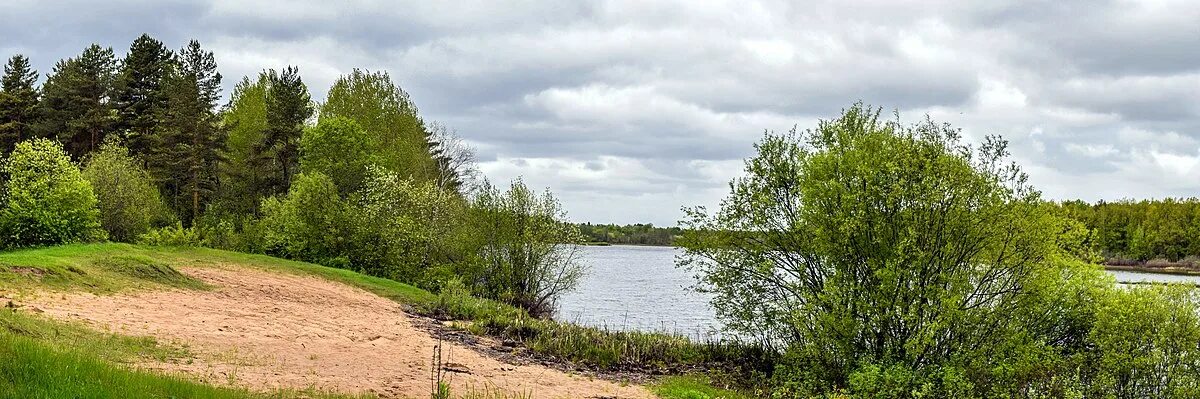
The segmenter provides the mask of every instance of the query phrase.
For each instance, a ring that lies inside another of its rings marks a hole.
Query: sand
[[[217,287],[210,291],[170,290],[99,296],[90,294],[43,295],[29,302],[54,318],[80,320],[97,327],[131,335],[149,335],[165,342],[185,343],[196,357],[183,361],[144,363],[141,367],[189,374],[205,382],[264,390],[280,388],[314,389],[346,393],[372,393],[384,397],[429,398],[433,357],[438,340],[416,327],[398,303],[353,287],[315,277],[228,266],[183,268],[179,271]],[[542,366],[506,364],[462,345],[443,342],[442,361],[451,365],[446,375],[455,393],[487,389],[529,394],[534,398],[653,398],[645,388],[574,375]]]

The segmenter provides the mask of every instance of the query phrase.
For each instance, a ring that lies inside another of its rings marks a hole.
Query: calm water
[[[588,325],[620,329],[633,329],[647,331],[667,331],[693,336],[704,336],[719,327],[707,296],[687,289],[695,280],[688,272],[675,268],[674,257],[679,250],[668,247],[615,246],[603,247],[583,247],[583,261],[590,266],[589,274],[582,280],[578,289],[564,296],[560,301],[559,319]],[[1110,271],[1119,282],[1187,282],[1200,283],[1200,276],[1187,276],[1119,271]]]
[[[647,331],[667,331],[693,336],[702,336],[718,326],[707,296],[687,289],[694,283],[693,275],[675,267],[674,257],[679,250],[669,247],[625,246],[583,247],[583,261],[590,266],[589,274],[583,279],[577,289],[561,298],[557,319],[613,329],[633,329]]]

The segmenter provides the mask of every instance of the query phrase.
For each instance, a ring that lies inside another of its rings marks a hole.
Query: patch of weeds
[[[751,396],[736,391],[714,387],[707,379],[697,376],[677,376],[664,379],[652,387],[656,394],[665,399],[749,399]]]

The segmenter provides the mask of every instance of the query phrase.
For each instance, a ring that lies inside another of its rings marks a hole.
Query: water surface
[[[706,334],[718,326],[708,296],[686,289],[695,283],[691,273],[675,268],[674,257],[680,250],[670,247],[632,246],[583,246],[583,262],[589,266],[589,274],[582,279],[578,288],[560,299],[557,319],[588,325],[620,330],[665,331],[694,336]]]
[[[686,289],[695,283],[691,273],[675,268],[674,257],[680,250],[669,247],[627,246],[582,247],[582,261],[591,268],[577,289],[561,298],[558,319],[588,325],[620,330],[663,331],[683,334],[694,337],[705,337],[720,328],[707,295]],[[1200,284],[1200,276],[1175,275],[1126,271],[1110,271],[1118,282],[1188,282]]]

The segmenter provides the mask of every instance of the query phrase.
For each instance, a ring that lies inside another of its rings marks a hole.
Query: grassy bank
[[[34,291],[82,291],[105,294],[131,290],[168,288],[204,290],[211,288],[178,272],[176,267],[193,266],[208,267],[237,266],[317,276],[351,285],[410,306],[419,313],[444,320],[454,320],[461,329],[514,342],[540,358],[601,371],[635,372],[652,375],[720,370],[723,385],[748,379],[771,362],[768,353],[755,347],[729,342],[698,343],[670,334],[613,331],[533,318],[522,310],[502,303],[473,297],[461,289],[450,288],[437,295],[403,283],[344,270],[265,256],[201,248],[167,248],[108,243],[104,244],[74,245],[0,253],[0,296],[12,296]],[[1,332],[8,340],[4,344],[31,356],[45,356],[50,360],[88,363],[75,371],[133,374],[119,377],[154,385],[159,377],[120,368],[128,359],[185,357],[146,338],[130,338],[134,344],[105,343],[80,326],[64,327],[55,322],[41,321],[18,315],[10,317]],[[228,396],[218,389],[213,397],[242,397],[250,393],[230,390]],[[160,384],[176,386],[186,381],[165,377]],[[49,378],[51,370],[26,370]],[[96,353],[114,347],[118,354]],[[152,387],[153,392],[174,392],[158,388]],[[80,345],[66,345],[62,343],[79,341]],[[92,337],[64,339],[64,333],[74,337]],[[198,385],[193,389],[217,389]],[[111,336],[107,340],[127,339]]]

